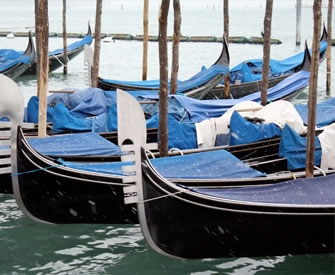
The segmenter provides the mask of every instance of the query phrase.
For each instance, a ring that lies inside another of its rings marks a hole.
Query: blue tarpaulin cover
[[[181,93],[186,91],[200,86],[206,83],[214,77],[219,74],[223,74],[225,75],[228,71],[228,67],[221,65],[216,64],[212,66],[207,69],[202,70],[195,75],[188,79],[183,81],[178,81],[177,86],[177,92]],[[155,88],[159,88],[160,83],[159,80],[141,81],[126,81],[114,80],[102,79],[107,83],[111,83],[129,85],[135,85],[141,87]]]
[[[168,114],[168,147],[169,149],[173,148],[177,148],[182,150],[185,149],[190,149],[197,148],[197,141],[195,125],[194,123],[179,122],[172,114]],[[151,118],[147,120],[147,128],[158,128],[159,124],[159,117],[160,116],[156,115]],[[159,132],[157,136],[159,142]]]
[[[335,120],[335,98],[331,98],[329,99],[317,104],[316,121],[317,128],[318,127],[323,127],[328,125],[334,122]],[[308,125],[308,104],[302,104],[300,105],[295,105],[295,107],[298,112],[302,118],[304,122],[305,125]]]
[[[52,112],[52,116],[53,130],[56,132],[61,132],[69,130],[80,131],[90,131],[92,128],[92,119],[78,118],[70,114],[69,110],[66,107],[63,103],[57,103],[55,107],[53,108]]]
[[[97,134],[92,132],[84,133],[69,134],[49,137],[43,138],[35,138],[27,139],[29,144],[37,151],[42,154],[50,156],[70,156],[68,155],[77,156],[102,155],[120,155],[121,153],[120,148],[116,145]]]
[[[90,45],[93,39],[93,37],[88,35],[82,39],[71,44],[67,46],[67,52],[69,52],[81,47],[85,45],[86,44]],[[64,51],[64,49],[62,48],[51,51],[49,51],[48,54],[50,56],[62,54]],[[37,58],[37,54],[36,52],[36,56]]]
[[[0,49],[0,72],[2,72],[10,68],[19,63],[21,63],[28,64],[30,61],[31,60],[29,56],[24,56],[22,51],[17,51],[10,49]]]
[[[293,170],[298,169],[305,168],[306,158],[306,149],[307,139],[306,137],[302,137],[295,132],[292,128],[287,125],[286,124],[282,132],[278,155],[287,159],[287,166],[289,170]],[[314,160],[315,165],[320,165],[321,159],[321,145],[318,137],[315,137],[315,162]]]
[[[261,101],[260,91],[239,99],[211,100],[199,100],[179,95],[170,96],[169,103],[169,110],[175,117],[184,118],[186,114],[189,120],[194,123],[202,121],[206,119],[219,117],[236,104],[240,102],[249,100],[259,102]],[[98,89],[90,88],[76,93],[74,95],[64,94],[53,95],[53,99],[58,98],[58,102],[63,102],[68,106],[71,113],[67,116],[70,120],[70,116],[81,117],[92,115],[96,115],[103,114],[103,110],[108,110],[104,116],[104,121],[108,115],[108,124],[116,126],[116,117],[115,113],[116,107],[116,97],[115,92],[109,91],[95,93]],[[309,81],[309,73],[301,71],[285,79],[275,86],[269,89],[268,94],[268,98],[271,102],[284,97],[298,90],[307,86]],[[141,100],[158,100],[158,95],[156,91],[152,92],[144,91],[131,91],[130,94]],[[28,122],[37,122],[38,113],[38,109],[36,105],[30,108],[28,102]],[[52,114],[52,122],[58,121],[58,126],[62,123],[67,124],[68,130],[71,130],[71,123],[65,122],[64,118],[60,119]],[[79,104],[79,100],[75,101],[77,103],[70,103],[72,97],[85,98],[85,102],[82,103],[84,108],[80,108],[75,104]],[[150,114],[154,115],[158,113],[158,103],[151,106]],[[55,128],[55,131],[65,130],[65,127],[59,127],[59,129]],[[53,111],[48,108],[48,119],[50,114]],[[86,94],[82,97],[77,93],[83,93]],[[97,99],[101,94],[101,100]],[[51,100],[54,104],[57,100]],[[109,131],[117,130],[109,128]],[[75,123],[79,123],[78,119]],[[98,102],[99,104],[95,106]]]
[[[154,88],[158,89],[160,86],[160,80],[154,80],[136,81],[127,81],[108,79],[103,79],[103,81],[107,83],[118,84],[134,86],[146,88]],[[170,79],[168,83],[170,86]],[[179,80],[177,83],[178,83],[181,81]]]
[[[39,98],[36,96],[32,96],[29,100],[25,109],[24,120],[25,121],[33,123],[38,123],[38,118],[39,102]],[[47,121],[50,122],[52,117],[53,108],[47,105]]]
[[[262,67],[263,59],[254,59],[250,60],[247,60],[237,65],[230,70],[230,79],[233,83],[234,81],[239,80],[243,83],[260,80],[262,79]],[[269,78],[275,77],[291,73],[293,73],[293,69],[299,66],[303,63],[304,51],[298,54],[282,60],[278,60],[270,59]],[[327,41],[320,41],[320,53],[325,51],[327,47]]]
[[[199,100],[179,95],[173,96],[185,109],[189,114],[190,118],[193,122],[200,122],[206,119],[219,117],[223,114],[229,109],[238,103],[244,101],[250,101],[261,102],[261,92],[257,92],[238,99],[212,100]],[[307,87],[309,83],[309,79],[310,73],[308,72],[300,71],[285,79],[273,87],[268,90],[268,101],[274,101],[285,97],[300,89]]]
[[[81,90],[76,90],[75,88],[76,93],[56,93],[48,96],[48,106],[53,106],[60,102],[62,102],[70,112],[70,114],[76,117],[85,117],[96,116],[106,112],[108,109],[108,101],[103,90],[96,88],[88,88]]]
[[[165,158],[152,159],[151,162],[160,174],[168,178],[187,178],[191,179],[197,178],[201,179],[220,178],[249,178],[265,176],[265,174],[251,168],[225,150],[204,152],[180,156],[169,157]],[[85,163],[63,162],[63,165],[74,168],[88,171],[112,174],[118,175],[122,175],[121,166],[126,164],[130,165],[132,163],[123,163],[119,162],[109,163]]]
[[[103,90],[96,88],[87,88],[82,90],[74,89],[77,92],[73,93],[58,93],[48,96],[47,111],[47,122],[53,122],[58,119],[57,115],[53,115],[54,108],[58,103],[62,103],[67,110],[68,110],[69,116],[72,116],[76,118],[82,118],[96,116],[106,112],[110,103]],[[34,96],[29,99],[27,106],[26,115],[25,120],[34,123],[38,123],[38,97]]]
[[[270,138],[276,136],[281,136],[281,129],[273,123],[269,124],[256,124],[248,121],[239,114],[238,112],[234,111],[231,117],[230,124],[229,140],[229,144],[232,145],[246,144]]]
[[[276,184],[263,186],[238,188],[212,189],[201,189],[193,188],[191,189],[199,193],[230,200],[248,202],[278,204],[286,204],[299,206],[300,205],[335,205],[335,175],[327,175],[329,176],[324,176],[309,178],[298,179]]]
[[[53,123],[53,131],[60,132],[70,130],[101,132],[113,131],[117,131],[117,114],[116,93],[113,91],[104,91],[94,88],[89,88],[72,94],[67,93],[57,94],[48,97],[48,111],[47,115],[48,121]],[[179,149],[186,149],[197,148],[195,129],[194,123],[210,118],[219,117],[230,108],[236,104],[243,101],[248,100],[260,101],[260,93],[256,93],[239,99],[215,100],[199,100],[179,95],[170,96],[168,108],[169,116],[169,123],[173,124],[169,130],[169,138],[170,142],[169,147],[179,147]],[[299,72],[284,80],[274,87],[269,90],[268,98],[282,97],[291,93],[297,89],[308,85],[309,73],[305,72]],[[25,121],[37,123],[38,119],[38,97],[32,97],[28,103]],[[142,108],[152,116],[151,120],[147,120],[148,128],[158,127],[158,117],[154,118],[158,113],[158,104],[142,105]],[[139,100],[158,100],[158,96],[157,92],[140,91],[142,92],[132,91],[128,92]],[[181,142],[182,138],[186,140]]]
[[[66,93],[58,93],[48,97],[48,121],[53,123],[53,131],[58,132],[71,130],[82,131],[105,132],[117,131],[117,114],[116,93],[113,91],[104,91],[94,88],[88,88],[72,94]],[[169,113],[168,118],[169,148],[189,149],[197,147],[195,125],[186,118],[182,120],[180,116],[178,116],[179,112],[174,112],[178,114]],[[27,121],[37,123],[38,121],[38,97],[33,97],[29,100],[26,112]],[[158,128],[158,114],[154,114],[151,118],[147,120],[147,128]],[[173,104],[170,109],[173,110]],[[50,106],[54,106],[52,109]]]

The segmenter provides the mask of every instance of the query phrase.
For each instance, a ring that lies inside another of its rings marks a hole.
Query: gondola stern
[[[325,41],[329,40],[328,39],[328,34],[325,23],[323,23],[323,28],[320,40],[320,42]]]
[[[90,25],[90,21],[88,21],[88,30],[86,36],[92,36],[92,31]]]
[[[11,178],[13,193],[16,201],[21,210],[26,216],[31,217],[31,213],[26,209],[23,203],[22,197],[20,192],[18,172],[18,153],[20,149],[19,143],[18,141],[22,134],[21,125],[31,128],[34,125],[23,123],[24,107],[24,101],[23,96],[19,88],[15,82],[11,79],[7,77],[0,74],[0,91],[2,100],[0,102],[0,118],[5,117],[9,120],[1,122],[2,127],[10,128],[9,133],[10,131],[9,140],[6,144],[10,146],[10,151],[9,155],[10,161],[10,167],[7,167],[8,170],[0,171],[0,173],[5,172],[10,174]]]
[[[146,156],[146,150],[151,149],[157,149],[157,144],[150,145],[146,144],[146,130],[144,114],[138,102],[130,95],[118,88],[117,93],[118,119],[118,142],[122,152],[121,159],[122,162],[131,162],[135,165],[122,166],[122,171],[124,176],[122,181],[129,186],[123,187],[124,193],[124,200],[125,204],[132,204],[136,203],[139,222],[142,230],[143,235],[150,247],[155,251],[166,256],[170,256],[157,245],[154,240],[147,225],[147,218],[145,210],[145,201],[142,171],[142,166]]]
[[[322,34],[320,39],[320,43],[323,42],[328,43],[328,36],[327,30],[324,22],[323,27],[323,29]],[[324,49],[326,50],[320,51],[319,61],[320,63],[324,61],[326,59],[328,51],[328,45],[327,43],[327,47]]]
[[[146,149],[142,147],[137,153],[138,154],[137,158],[140,162],[135,171],[136,175],[136,179],[134,186],[124,188],[125,199],[125,203],[136,203],[137,209],[138,218],[142,233],[147,243],[153,251],[164,256],[166,256],[177,259],[185,259],[185,258],[169,253],[159,241],[159,236],[157,240],[156,231],[150,225],[150,218],[146,210],[147,206],[146,204],[151,202],[149,201],[152,199],[147,197],[147,189],[152,187],[154,184],[153,179],[157,177],[156,171],[151,165],[146,153]],[[153,199],[161,199],[157,197]]]
[[[311,56],[310,52],[308,48],[307,40],[305,40],[305,46],[303,62],[302,61],[301,69],[299,70],[303,71],[310,72],[311,64]]]
[[[29,38],[28,45],[24,53],[25,56],[29,56],[30,58],[30,63],[31,65],[34,61],[35,57],[35,48],[33,39],[32,34],[31,30],[30,32],[29,30]]]
[[[230,63],[230,56],[227,42],[224,34],[223,33],[222,44],[222,49],[221,53],[219,57],[213,65],[220,65],[224,66],[229,67]]]

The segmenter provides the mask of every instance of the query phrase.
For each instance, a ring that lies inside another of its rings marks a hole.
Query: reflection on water
[[[320,255],[286,256],[253,258],[212,259],[194,260],[181,260],[162,256],[152,251],[145,243],[139,225],[53,225],[37,223],[23,216],[18,209],[11,195],[0,195],[0,267],[1,273],[64,274],[156,274],[187,274],[197,275],[212,274],[269,274],[312,274],[334,274],[334,255]]]
[[[0,240],[1,244],[0,257],[0,268],[1,272],[19,272],[30,271],[44,274],[68,272],[74,272],[79,273],[92,271],[99,272],[103,272],[106,268],[120,264],[129,253],[146,250],[141,232],[138,225],[121,226],[99,225],[57,225],[41,224],[30,220],[23,216],[18,209],[14,200],[8,195],[0,195]]]

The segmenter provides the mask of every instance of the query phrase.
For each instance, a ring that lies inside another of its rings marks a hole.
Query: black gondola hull
[[[29,33],[29,38],[28,45],[24,53],[25,56],[29,56],[30,58],[30,62],[28,63],[20,63],[16,64],[11,67],[6,69],[6,70],[0,72],[2,74],[12,79],[14,79],[24,74],[34,63],[35,53],[35,49],[31,33]]]
[[[257,81],[252,81],[244,83],[231,83],[229,89],[229,94],[230,98],[236,99],[261,91],[262,85],[262,79]],[[295,73],[301,71],[310,71],[311,59],[309,51],[306,46],[304,58],[302,63],[290,71],[283,74],[279,76],[269,78],[268,84],[268,88],[272,88],[280,82],[291,76]],[[113,83],[106,81],[102,78],[98,78],[98,87],[104,90],[114,90],[119,89],[132,91],[149,90],[153,91],[160,89],[156,87],[146,87],[133,85],[129,85],[124,83]],[[199,99],[224,99],[226,98],[224,89],[224,85],[219,85],[211,89],[207,89],[205,92],[193,95],[190,91],[185,91],[184,95]],[[291,94],[282,99],[290,100],[297,96],[303,89],[299,89]],[[327,41],[327,33],[324,27],[322,36],[320,41]],[[326,54],[327,50],[320,52],[320,62],[324,61]],[[221,55],[229,51],[224,46]]]
[[[58,54],[49,56],[49,72],[52,72],[63,66],[64,66],[64,62],[65,58],[64,57],[64,53],[60,53]],[[84,51],[85,44],[81,46],[68,52],[67,53],[67,60],[70,61],[82,52]],[[33,61],[31,65],[28,69],[24,71],[23,76],[32,75],[36,75],[37,71],[37,58],[34,57]],[[90,26],[88,26],[88,31],[86,35],[87,36],[91,36],[92,32]],[[90,42],[89,45],[91,44]]]
[[[313,253],[334,253],[335,233],[335,224],[334,209],[299,209],[300,213],[296,214],[297,209],[276,209],[264,207],[256,207],[245,205],[235,205],[204,199],[181,192],[171,184],[167,185],[164,179],[151,169],[147,162],[142,162],[143,183],[143,211],[139,209],[142,229],[147,230],[144,234],[154,250],[163,254],[175,257],[192,259],[203,258],[238,257],[276,256],[281,255]],[[322,214],[316,214],[320,210]]]
[[[17,155],[18,163],[18,180],[20,195],[22,202],[23,209],[27,210],[28,215],[37,220],[52,223],[100,223],[113,224],[136,223],[138,222],[136,207],[129,205],[125,205],[123,201],[123,185],[121,177],[110,175],[99,175],[58,166],[57,162],[49,161],[37,153],[33,151],[22,137],[22,132],[19,130]]]
[[[64,62],[64,54],[60,54],[56,56],[49,56],[49,72],[52,72],[63,66]],[[36,75],[37,71],[37,61],[35,58],[32,64],[29,68],[29,69],[25,71],[22,75],[23,76],[32,75]],[[81,47],[77,49],[67,53],[68,61],[72,60],[74,58],[81,53],[84,49],[84,47]]]

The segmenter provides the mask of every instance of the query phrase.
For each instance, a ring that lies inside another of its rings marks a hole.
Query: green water
[[[23,216],[18,209],[14,200],[11,195],[0,195],[0,274],[7,274],[126,274],[237,274],[334,274],[334,255],[310,255],[267,257],[261,258],[204,259],[200,260],[177,260],[159,255],[151,250],[144,241],[138,225],[53,225],[37,223]]]

